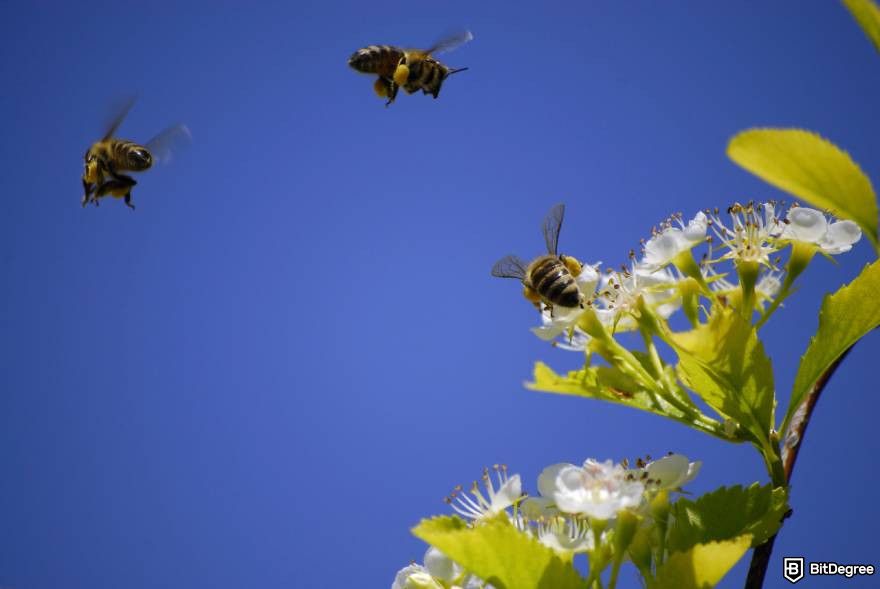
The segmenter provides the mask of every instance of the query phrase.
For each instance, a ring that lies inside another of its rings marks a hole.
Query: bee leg
[[[389,82],[388,95],[388,100],[385,106],[388,107],[392,103],[393,103],[396,98],[399,87],[397,83],[392,80]]]
[[[125,185],[126,188],[124,196],[124,201],[126,206],[135,211],[135,207],[131,201],[131,190],[137,183],[134,179],[129,176],[120,175],[119,177],[121,182]]]
[[[97,206],[98,199],[110,194],[118,198],[124,198],[125,205],[134,210],[135,206],[131,202],[131,189],[138,183],[132,178],[125,175],[117,175],[114,180],[109,180],[101,185],[97,190],[94,199]]]
[[[94,189],[92,184],[88,182],[83,178],[82,182],[83,186],[84,192],[81,203],[83,208],[88,204],[90,200],[91,194]]]

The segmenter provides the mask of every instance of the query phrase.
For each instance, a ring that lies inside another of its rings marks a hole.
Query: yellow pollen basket
[[[529,286],[524,286],[523,290],[523,294],[525,298],[531,302],[536,304],[541,302],[541,298],[539,294]]]
[[[560,256],[561,261],[562,261],[571,274],[575,277],[579,276],[582,271],[583,267],[579,261],[573,257],[569,256]]]
[[[407,65],[403,64],[399,64],[396,69],[393,78],[396,84],[403,86],[407,82],[409,75],[409,69]]]
[[[374,92],[381,98],[386,98],[388,95],[388,88],[386,82],[382,78],[378,78],[374,84]]]

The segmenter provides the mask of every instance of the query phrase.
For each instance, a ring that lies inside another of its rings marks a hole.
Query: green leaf
[[[697,545],[685,552],[675,552],[658,570],[655,579],[647,585],[651,589],[701,589],[714,587],[747,551],[751,543],[750,536],[745,535],[732,540]]]
[[[688,332],[670,334],[669,339],[679,356],[678,372],[681,380],[710,406],[722,415],[734,419],[754,435],[757,441],[766,441],[773,423],[774,382],[771,362],[768,358],[753,326],[729,308],[714,311],[707,324],[703,324]]]
[[[700,497],[694,501],[682,498],[675,502],[672,508],[672,522],[667,542],[670,551],[685,551],[696,545],[714,541],[726,540],[748,534],[752,537],[752,546],[758,546],[776,533],[788,508],[786,491],[783,487],[774,488],[770,485],[760,486],[756,483],[745,489],[741,486],[723,487]]]
[[[874,46],[880,53],[880,7],[869,0],[843,0],[844,3]]]
[[[537,362],[534,369],[534,381],[525,385],[532,390],[573,395],[616,403],[650,412],[682,421],[687,421],[685,414],[667,401],[640,386],[635,379],[615,368],[600,366],[592,366],[576,371],[571,371],[565,376],[559,375],[544,363]]]
[[[564,560],[551,549],[513,527],[504,515],[469,527],[461,518],[445,516],[424,520],[412,530],[414,535],[435,547],[469,571],[499,589],[586,589],[586,583],[569,563]]]
[[[802,359],[796,376],[788,409],[781,431],[785,432],[793,415],[811,389],[827,369],[848,349],[870,331],[880,326],[880,260],[869,265],[848,285],[843,286],[835,293],[825,297],[819,315],[819,327]]]
[[[735,135],[728,145],[727,154],[737,164],[771,184],[821,209],[828,209],[836,216],[854,221],[860,226],[874,246],[878,248],[878,209],[876,196],[869,179],[847,153],[815,133],[799,129],[751,129]]]

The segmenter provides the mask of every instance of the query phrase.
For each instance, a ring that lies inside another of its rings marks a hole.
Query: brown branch
[[[793,416],[785,435],[782,451],[782,459],[786,485],[790,483],[794,467],[810,418],[822,392],[836,370],[852,349],[852,345],[838,357],[822,374],[812,387]],[[754,549],[744,589],[761,589],[769,563],[776,537],[776,534]],[[790,515],[790,511],[783,516],[783,520]]]

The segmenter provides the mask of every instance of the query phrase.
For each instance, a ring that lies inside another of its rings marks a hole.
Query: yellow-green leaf
[[[676,552],[658,569],[656,577],[648,586],[652,589],[704,589],[714,587],[745,553],[751,545],[751,536],[746,534],[732,540],[700,544],[684,552]]]
[[[715,541],[728,540],[746,534],[751,535],[753,545],[761,544],[777,532],[788,509],[786,489],[782,487],[774,488],[770,485],[760,486],[757,482],[746,488],[741,486],[723,487],[695,499],[681,498],[673,504],[671,509],[672,519],[667,545],[669,551],[684,551],[695,545]]]
[[[412,530],[413,534],[438,549],[467,570],[499,589],[586,589],[585,581],[568,562],[559,557],[554,551],[512,526],[504,515],[469,528],[460,518],[444,516],[424,520]]]
[[[727,154],[737,164],[771,184],[820,209],[827,209],[837,216],[856,222],[874,246],[878,248],[878,209],[876,195],[869,179],[845,151],[812,132],[800,129],[751,129],[735,135],[728,145]]]
[[[756,440],[766,440],[773,424],[774,384],[772,365],[768,358],[753,326],[731,309],[722,309],[713,313],[708,322],[691,331],[670,334],[669,340],[679,357],[678,373],[682,381],[708,404],[722,415],[736,420],[755,436]]]
[[[843,0],[844,3],[874,46],[880,53],[880,7],[870,0]]]
[[[848,285],[843,286],[835,293],[825,297],[819,315],[819,327],[800,363],[796,377],[787,413],[781,431],[786,431],[792,416],[821,375],[848,349],[870,331],[880,326],[880,260],[869,265]]]
[[[534,369],[534,381],[526,384],[527,388],[538,391],[558,393],[579,396],[616,403],[643,410],[682,421],[686,420],[686,414],[664,399],[644,389],[631,377],[612,367],[591,366],[581,370],[571,371],[564,375],[559,375],[544,363],[537,362]]]

